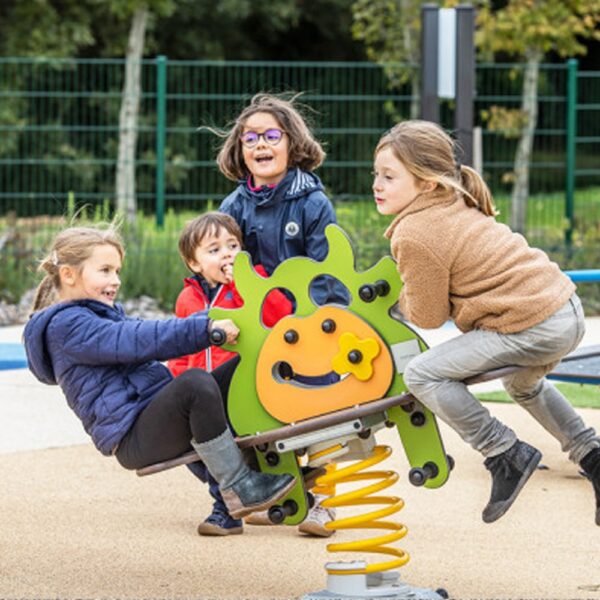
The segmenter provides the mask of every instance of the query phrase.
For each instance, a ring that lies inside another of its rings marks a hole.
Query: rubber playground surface
[[[91,598],[150,599],[292,599],[326,588],[325,562],[376,558],[367,554],[341,555],[326,552],[326,543],[368,537],[368,532],[338,532],[329,540],[303,537],[292,527],[245,527],[245,534],[223,538],[202,538],[195,533],[196,525],[209,513],[211,503],[206,489],[183,467],[143,478],[122,469],[114,459],[102,457],[90,444],[57,389],[40,386],[27,371],[0,371],[0,470],[3,479],[0,500],[0,599],[42,598],[81,599]],[[433,589],[445,588],[454,599],[600,599],[600,528],[594,525],[592,487],[560,450],[557,443],[527,413],[512,404],[487,404],[491,411],[515,429],[519,437],[537,446],[543,453],[542,463],[548,468],[536,472],[510,511],[499,521],[488,526],[481,521],[481,511],[489,496],[490,480],[479,455],[462,442],[448,427],[440,425],[447,451],[457,463],[447,484],[436,490],[412,487],[407,479],[408,466],[396,433],[386,429],[377,434],[378,443],[391,445],[395,453],[380,467],[399,471],[400,479],[390,493],[403,497],[407,505],[394,517],[408,527],[408,535],[395,544],[411,554],[410,562],[400,570],[402,580],[414,586]],[[600,430],[600,410],[579,410],[586,422]],[[350,516],[363,509],[340,510],[340,516]]]

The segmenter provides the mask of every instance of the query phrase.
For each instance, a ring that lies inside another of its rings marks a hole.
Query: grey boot
[[[295,479],[289,474],[277,475],[257,472],[250,469],[245,462],[241,453],[230,431],[227,429],[219,436],[207,442],[199,443],[192,440],[192,445],[205,464],[212,475],[218,481],[223,499],[231,516],[237,519],[253,512],[267,509],[288,493],[295,486]]]

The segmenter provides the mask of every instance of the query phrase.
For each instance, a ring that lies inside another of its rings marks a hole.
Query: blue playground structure
[[[594,345],[577,349],[577,350],[565,357],[552,373],[547,376],[548,379],[562,381],[572,383],[600,385],[600,345]],[[575,271],[564,271],[575,283],[596,282],[600,282],[600,270],[579,270]]]
[[[25,351],[23,345],[18,343],[2,343],[0,346],[0,370],[5,370],[27,368],[27,363]]]

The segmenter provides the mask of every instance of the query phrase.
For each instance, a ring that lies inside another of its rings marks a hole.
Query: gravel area
[[[30,313],[35,293],[35,288],[25,293],[17,304],[10,304],[0,300],[0,327],[5,326],[24,324],[27,320]],[[147,319],[162,319],[171,317],[173,314],[160,308],[156,300],[147,296],[141,296],[141,297],[124,301],[123,303],[125,310],[129,316]]]

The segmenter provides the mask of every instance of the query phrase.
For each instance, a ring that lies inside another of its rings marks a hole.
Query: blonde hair
[[[455,143],[447,133],[438,125],[429,121],[409,120],[397,124],[380,139],[375,150],[375,156],[384,148],[391,148],[395,156],[414,177],[425,182],[432,182],[446,191],[453,191],[462,195],[467,205],[476,208],[488,216],[495,216],[497,212],[494,206],[491,191],[478,173],[470,167],[457,164],[455,157]]]
[[[218,235],[221,229],[225,229],[229,233],[237,239],[241,247],[242,243],[242,233],[240,228],[236,221],[229,215],[214,211],[205,213],[186,223],[179,240],[179,253],[187,268],[193,271],[190,267],[190,263],[195,257],[195,251],[207,235]]]
[[[84,261],[90,258],[95,248],[102,245],[112,245],[123,259],[125,253],[122,241],[114,224],[104,229],[89,227],[71,227],[60,232],[55,238],[49,253],[39,264],[38,271],[46,273],[36,291],[32,308],[33,312],[43,309],[57,302],[59,297],[57,293],[60,288],[60,279],[59,270],[61,266],[66,265],[82,270]]]
[[[224,139],[217,156],[217,165],[224,176],[233,181],[237,181],[246,177],[250,174],[243,157],[241,137],[246,121],[253,115],[259,113],[267,113],[273,116],[287,135],[289,140],[288,153],[288,167],[297,167],[306,171],[312,171],[322,164],[326,155],[321,145],[313,136],[296,102],[297,95],[288,100],[278,96],[264,93],[259,93],[252,98],[249,105],[243,109],[227,132],[211,128],[209,129]]]

